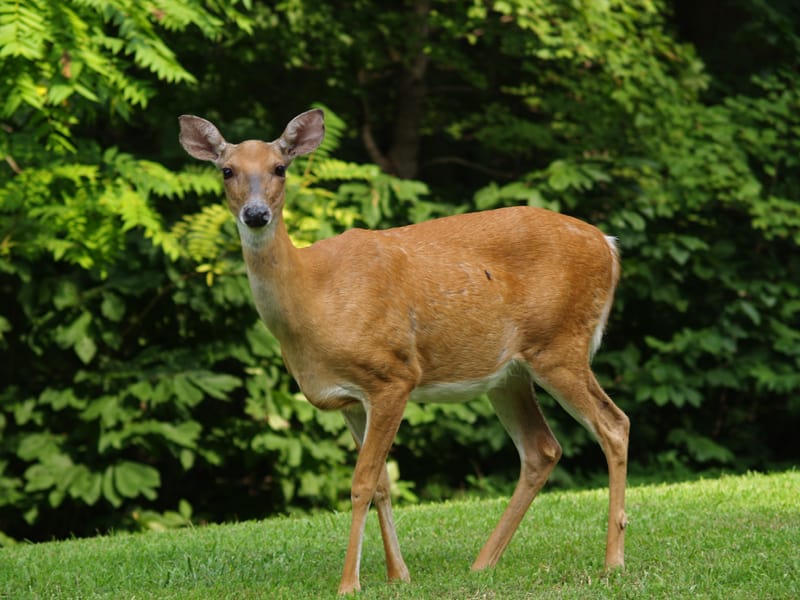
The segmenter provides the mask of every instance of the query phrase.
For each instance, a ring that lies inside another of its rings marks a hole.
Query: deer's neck
[[[302,293],[304,274],[299,251],[291,241],[281,216],[274,223],[263,229],[254,231],[239,223],[240,236],[251,288],[257,310],[271,332],[281,341],[295,329],[301,318],[299,312],[303,307],[302,298],[296,297]]]

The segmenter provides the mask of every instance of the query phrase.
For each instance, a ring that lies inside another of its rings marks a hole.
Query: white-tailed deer
[[[519,452],[522,473],[506,510],[472,566],[475,570],[496,564],[525,513],[562,453],[536,401],[534,383],[547,391],[597,439],[607,459],[610,494],[605,567],[623,566],[624,514],[629,420],[600,387],[590,369],[590,359],[600,343],[620,273],[615,243],[594,227],[570,217],[532,207],[516,207],[448,217],[384,231],[352,230],[300,250],[292,245],[282,216],[286,170],[295,157],[315,150],[324,136],[323,112],[315,109],[295,117],[277,140],[227,143],[213,124],[197,116],[180,116],[180,142],[192,157],[213,162],[222,171],[229,207],[236,220],[256,307],[264,322],[280,342],[285,364],[310,402],[322,409],[340,409],[359,448],[352,484],[352,524],[339,591],[345,593],[360,589],[359,568],[363,534],[370,503],[376,503],[390,579],[409,580],[393,523],[386,460],[408,401],[463,401],[485,392]]]

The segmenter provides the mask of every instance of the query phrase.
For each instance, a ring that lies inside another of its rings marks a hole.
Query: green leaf
[[[28,492],[34,492],[48,489],[54,486],[56,481],[55,477],[52,471],[48,466],[41,464],[36,464],[26,470],[24,475],[27,482],[25,489]]]
[[[97,350],[97,346],[92,338],[88,336],[84,336],[75,344],[74,349],[76,353],[83,363],[86,364],[90,363],[96,354]]]
[[[42,461],[59,453],[59,447],[54,436],[49,433],[33,433],[23,437],[17,449],[17,456],[23,460],[29,461],[36,460]]]
[[[675,245],[669,246],[669,253],[673,260],[680,265],[686,264],[690,256],[690,252],[686,249]]]
[[[101,495],[102,487],[102,475],[99,473],[93,473],[89,469],[82,465],[75,466],[75,473],[69,485],[68,490],[71,497],[81,499],[87,504],[91,506],[97,503]]]
[[[619,213],[622,217],[630,226],[634,231],[644,231],[646,228],[646,220],[639,213],[632,211],[628,210],[624,210]]]
[[[604,180],[608,178],[603,172],[596,170],[589,173],[582,167],[566,160],[555,160],[547,167],[547,182],[552,189],[559,192],[562,192],[572,188],[583,190],[593,188],[594,182],[590,174],[595,173],[600,174]]]
[[[56,308],[60,310],[69,307],[73,307],[78,305],[80,299],[78,286],[73,282],[69,280],[62,280],[59,284],[53,297],[53,303]]]
[[[67,326],[60,326],[55,329],[55,340],[64,348],[76,346],[80,341],[88,337],[87,331],[92,321],[92,315],[87,311],[82,311],[80,315]]]
[[[113,466],[107,467],[102,476],[101,488],[103,497],[110,502],[113,506],[117,508],[121,506],[123,502],[123,500],[117,492],[114,485],[114,472],[115,470]]]
[[[188,376],[180,374],[173,378],[173,382],[175,393],[179,401],[189,406],[194,406],[203,400],[203,394],[200,388],[192,384]]]
[[[152,467],[144,464],[127,461],[121,461],[114,466],[114,486],[121,496],[128,498],[133,498],[142,495],[151,500],[155,499],[156,495],[156,490],[160,485],[160,476],[158,471]]]
[[[105,317],[114,322],[120,322],[124,317],[126,310],[125,303],[118,295],[111,293],[105,293],[103,297],[103,301],[101,305],[101,312]]]
[[[21,426],[26,424],[31,421],[35,421],[40,414],[36,409],[37,403],[35,399],[29,398],[14,405],[14,418],[16,423]]]
[[[761,323],[761,315],[752,303],[745,301],[739,301],[739,307],[744,314],[751,320],[754,325],[759,326]]]
[[[180,451],[179,455],[179,459],[184,470],[188,471],[192,468],[195,462],[196,454],[192,451],[185,448]]]
[[[12,325],[10,321],[4,317],[0,315],[0,343],[8,338],[4,335],[13,329]]]
[[[90,401],[90,402],[85,410],[81,412],[80,418],[85,421],[90,421],[99,419],[104,427],[112,427],[121,422],[129,419],[128,411],[122,404],[117,396],[104,395]]]
[[[690,456],[699,462],[704,463],[713,461],[725,464],[731,463],[735,458],[734,453],[727,448],[717,443],[705,436],[682,429],[677,429],[670,432],[668,438],[670,442],[685,447]]]
[[[50,405],[54,410],[59,411],[63,410],[68,407],[83,409],[88,403],[84,400],[76,397],[74,389],[70,388],[59,390],[51,388],[47,388],[39,395],[39,403],[43,405],[46,404]]]
[[[194,372],[187,375],[189,381],[210,396],[220,400],[227,400],[229,397],[229,392],[241,386],[241,380],[237,377],[226,374],[204,371],[202,372]]]
[[[494,208],[500,204],[501,198],[498,185],[493,182],[479,190],[474,195],[473,200],[478,210],[485,210],[489,208]]]
[[[184,519],[188,521],[191,519],[193,512],[192,506],[186,499],[180,499],[178,507],[178,512]]]

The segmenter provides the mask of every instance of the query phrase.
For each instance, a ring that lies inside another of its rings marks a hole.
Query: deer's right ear
[[[183,115],[179,116],[180,130],[179,140],[184,149],[192,156],[198,159],[215,162],[219,160],[226,145],[226,142],[216,127],[210,122],[202,118],[191,115]]]

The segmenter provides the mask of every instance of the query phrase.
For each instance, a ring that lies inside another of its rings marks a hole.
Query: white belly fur
[[[527,364],[522,361],[511,360],[504,364],[500,369],[483,378],[471,380],[430,384],[415,388],[410,394],[409,401],[416,403],[459,403],[471,400],[495,388],[502,386],[509,377],[518,376],[534,379]],[[319,406],[336,404],[347,399],[356,400],[368,406],[369,400],[359,386],[344,382],[319,386],[309,385],[315,379],[305,380],[305,387],[301,382],[301,387],[309,398],[313,398]]]
[[[468,380],[464,381],[432,384],[415,388],[411,393],[409,400],[416,403],[451,403],[464,402],[475,398],[488,391],[501,385],[510,376],[514,373],[526,368],[526,364],[515,361],[509,361],[499,370],[482,379]]]

